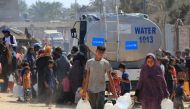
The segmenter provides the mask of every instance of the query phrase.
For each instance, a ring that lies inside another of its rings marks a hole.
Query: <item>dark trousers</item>
[[[104,109],[104,104],[105,96],[105,92],[103,91],[104,92],[94,93],[90,93],[89,91],[88,95],[89,93],[89,101],[91,105],[92,109]]]

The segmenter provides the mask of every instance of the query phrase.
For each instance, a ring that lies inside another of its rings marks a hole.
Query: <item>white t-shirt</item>
[[[5,37],[5,40],[6,44],[12,45],[12,46],[16,47],[17,46],[17,42],[15,37],[13,35],[13,40],[14,44],[11,44],[11,37],[9,36],[10,37]]]

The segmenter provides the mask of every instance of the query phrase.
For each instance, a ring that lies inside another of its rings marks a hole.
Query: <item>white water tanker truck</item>
[[[141,67],[144,61],[145,56],[149,53],[154,53],[160,48],[161,44],[161,32],[158,26],[153,22],[149,19],[147,15],[138,13],[132,13],[130,14],[122,14],[116,15],[114,14],[106,15],[101,18],[99,18],[93,15],[83,15],[81,19],[75,23],[74,27],[71,30],[71,36],[74,38],[78,39],[78,43],[80,48],[81,48],[81,52],[85,53],[89,58],[94,54],[97,46],[105,46],[106,48],[106,53],[105,58],[111,62],[112,66],[112,67],[116,69],[117,68],[119,63],[126,63],[126,65],[129,75],[129,77],[132,82],[138,80],[140,71],[140,67]],[[91,54],[89,55],[86,54]]]

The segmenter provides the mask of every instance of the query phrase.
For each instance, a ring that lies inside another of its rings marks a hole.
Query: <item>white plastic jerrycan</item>
[[[113,107],[116,109],[127,109],[131,108],[132,104],[132,101],[129,93],[127,93],[123,96],[120,96],[116,102],[115,106]]]
[[[84,100],[80,99],[77,105],[76,109],[91,109],[91,108],[90,104],[88,100]]]
[[[104,109],[113,109],[114,105],[113,106],[112,101],[107,101],[107,102],[104,107]]]
[[[169,99],[163,99],[161,103],[161,109],[174,109],[174,107],[173,102]]]

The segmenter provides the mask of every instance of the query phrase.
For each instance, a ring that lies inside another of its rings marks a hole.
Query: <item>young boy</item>
[[[29,63],[28,62],[24,62],[19,66],[20,68],[18,70],[18,74],[16,76],[16,80],[18,85],[23,86],[23,77],[25,73],[25,68],[28,67],[29,67]],[[18,100],[16,101],[20,102],[23,102],[22,97],[24,96],[18,96]]]
[[[126,69],[125,64],[121,63],[118,68],[120,68],[118,69],[122,72],[122,76],[121,89],[121,95],[125,95],[123,94],[128,93],[130,92],[130,85],[129,76],[127,72],[126,73]]]
[[[54,87],[54,81],[55,77],[53,69],[54,63],[54,61],[53,60],[49,60],[48,63],[48,67],[44,69],[44,85],[46,89],[46,104],[47,106],[51,106],[52,102],[53,91]]]
[[[30,67],[25,67],[25,72],[23,76],[23,81],[24,95],[24,101],[26,102],[30,101],[32,97],[31,96],[31,76]]]
[[[186,95],[184,91],[183,84],[184,86],[184,80],[183,79],[179,79],[178,82],[178,84],[172,96],[172,99],[174,96],[174,108],[177,109],[184,109],[183,99]]]
[[[106,50],[106,48],[102,46],[98,46],[96,50],[95,58],[90,59],[86,64],[86,69],[85,67],[86,73],[86,77],[84,78],[83,87],[83,92],[81,93],[81,97],[84,99],[86,99],[88,92],[89,98],[89,99],[92,109],[104,109],[105,91],[106,87],[105,76],[106,72],[110,81],[110,84],[113,88],[116,88],[114,86],[113,80],[111,76],[111,72],[112,70],[111,66],[109,62],[103,58]],[[114,90],[113,94],[115,98],[117,98],[117,94],[116,89],[115,89]]]

